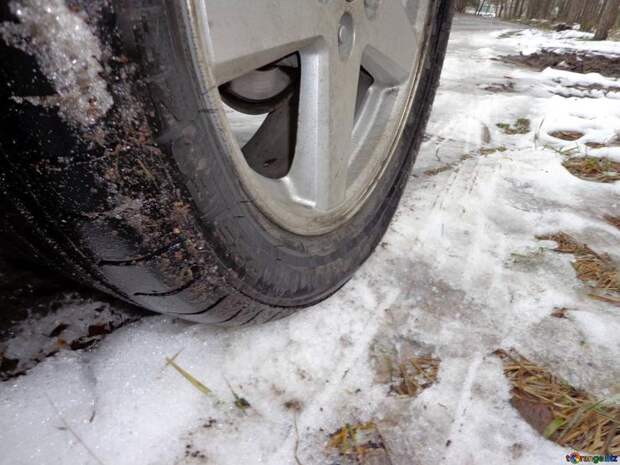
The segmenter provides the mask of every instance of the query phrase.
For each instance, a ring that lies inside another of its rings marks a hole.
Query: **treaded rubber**
[[[24,248],[60,271],[136,305],[196,321],[225,325],[268,322],[320,301],[340,288],[376,247],[394,214],[421,141],[440,76],[452,17],[452,0],[435,1],[427,55],[411,114],[384,185],[350,224],[335,233],[307,239],[282,230],[262,216],[246,195],[219,151],[217,130],[209,116],[210,108],[199,105],[188,52],[183,42],[182,20],[174,3],[161,0],[123,0],[101,3],[84,1],[70,3],[85,12],[104,49],[104,77],[115,104],[102,120],[87,129],[63,120],[54,109],[15,100],[14,96],[47,95],[53,91],[32,57],[0,41],[2,63],[18,64],[11,69],[0,64],[0,81],[11,85],[2,89],[0,99],[6,108],[0,116],[0,207],[7,219],[6,226]],[[14,20],[5,4],[0,9],[1,20]]]

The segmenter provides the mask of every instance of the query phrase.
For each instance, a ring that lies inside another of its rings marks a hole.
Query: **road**
[[[548,135],[555,130],[579,130],[592,142],[619,127],[615,94],[595,99],[568,99],[556,93],[577,91],[569,77],[546,74],[497,61],[499,55],[518,54],[527,38],[499,34],[519,28],[494,20],[460,16],[456,20],[441,84],[424,143],[399,210],[382,244],[349,284],[327,301],[285,320],[258,327],[227,330],[194,325],[160,316],[144,316],[78,288],[70,300],[46,306],[45,299],[57,302],[65,283],[38,302],[48,320],[27,319],[9,331],[3,342],[35,359],[30,341],[36,340],[49,351],[50,334],[62,319],[89,305],[88,319],[75,326],[88,330],[103,312],[120,327],[89,350],[61,350],[22,376],[0,383],[0,463],[211,464],[317,465],[350,462],[329,446],[330,434],[349,424],[373,423],[385,453],[381,463],[412,465],[443,461],[447,463],[560,463],[568,450],[542,438],[510,404],[510,388],[494,350],[513,348],[574,385],[601,396],[613,394],[620,376],[620,317],[615,306],[589,297],[589,288],[576,278],[569,255],[553,253],[554,242],[536,239],[541,235],[564,231],[617,261],[620,257],[620,232],[602,218],[620,210],[619,183],[594,183],[574,177],[562,165],[561,142]],[[385,363],[427,357],[436,362],[439,376],[413,396],[395,395],[393,379],[385,375]],[[176,354],[175,362],[213,392],[207,396],[165,361]],[[505,133],[520,119],[529,121],[522,135]],[[566,308],[563,318],[551,316],[557,308]],[[14,302],[13,307],[28,306],[28,299]]]

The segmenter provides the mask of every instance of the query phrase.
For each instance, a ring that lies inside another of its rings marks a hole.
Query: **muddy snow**
[[[589,43],[577,32],[555,33],[532,31],[487,19],[457,17],[441,83],[425,141],[397,215],[378,250],[347,285],[327,301],[287,319],[262,326],[227,330],[190,324],[159,315],[121,326],[89,349],[56,351],[21,376],[0,383],[0,464],[226,464],[314,465],[350,462],[335,442],[348,423],[372,430],[374,449],[381,449],[381,463],[409,465],[435,463],[561,463],[571,451],[543,438],[510,404],[510,387],[495,351],[513,349],[574,385],[604,399],[620,391],[620,317],[617,294],[577,277],[570,255],[553,252],[557,243],[536,238],[564,231],[617,265],[620,261],[620,230],[608,218],[620,216],[620,183],[581,179],[564,168],[565,161],[589,156],[620,162],[619,76],[536,69],[503,62],[501,58],[552,48],[620,57],[620,42]],[[88,331],[72,301],[36,323],[41,331],[22,329],[2,345],[11,348],[11,358],[31,357],[32,344],[48,345],[38,334]],[[408,396],[385,379],[385,358],[397,359],[423,357],[439,364],[435,375]],[[83,312],[115,314],[113,308],[88,302]]]
[[[100,63],[102,52],[99,42],[87,24],[85,17],[70,9],[63,0],[23,0],[19,2],[9,2],[9,8],[18,21],[0,23],[0,35],[9,44],[35,57],[40,68],[52,83],[56,94],[49,96],[34,96],[23,98],[35,105],[57,107],[61,116],[69,122],[87,126],[91,125],[106,114],[113,104],[112,96],[108,92],[105,81],[101,76],[103,69]]]

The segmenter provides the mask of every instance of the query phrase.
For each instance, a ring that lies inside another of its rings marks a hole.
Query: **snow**
[[[56,352],[66,345],[77,344],[86,345],[93,342],[102,337],[102,333],[108,332],[134,319],[124,312],[115,309],[108,304],[95,301],[88,301],[66,294],[63,299],[56,304],[57,308],[44,315],[35,314],[13,326],[11,336],[0,344],[0,352],[4,357],[19,361],[12,372],[18,373],[29,369],[42,359]],[[57,332],[56,337],[49,337]]]
[[[35,57],[42,72],[50,81],[56,91],[56,95],[48,96],[33,96],[24,98],[34,105],[51,106],[58,107],[59,114],[69,122],[89,126],[105,115],[113,104],[113,100],[107,89],[105,81],[101,76],[103,69],[100,63],[102,52],[99,42],[81,15],[70,10],[64,0],[21,0],[9,2],[10,10],[19,22],[5,22],[0,25],[0,36],[9,44]]]
[[[541,121],[540,142],[560,148],[578,148],[582,154],[595,154],[599,156],[603,155],[620,162],[620,137],[618,130],[620,126],[620,114],[617,110],[618,103],[614,96],[595,99],[563,98],[555,95],[549,101],[550,108],[546,111],[545,120]],[[549,135],[549,133],[565,130],[581,132],[585,135],[573,143],[559,140]],[[599,149],[591,149],[585,146],[589,142],[609,144],[609,146]],[[614,148],[612,141],[617,141]]]
[[[616,99],[620,99],[620,80],[603,76],[598,73],[590,73],[581,75],[571,72],[551,68],[547,68],[541,74],[541,84],[543,80],[550,80],[558,86],[547,83],[553,93],[567,97],[586,97],[595,98],[606,97]]]
[[[558,88],[585,81],[606,85],[597,77],[553,72],[537,73],[492,60],[493,56],[521,50],[513,37],[498,39],[497,31],[507,24],[458,16],[427,137],[398,212],[382,244],[351,281],[327,301],[284,320],[257,327],[227,330],[191,324],[161,316],[150,317],[117,330],[91,351],[62,351],[36,366],[28,374],[0,384],[0,464],[199,464],[237,465],[241,464],[300,465],[332,464],[326,450],[327,435],[346,424],[372,420],[380,426],[394,465],[426,464],[440,460],[450,463],[555,463],[571,452],[541,438],[509,404],[509,387],[493,350],[512,347],[575,385],[602,396],[613,393],[620,378],[620,349],[617,336],[620,324],[617,308],[588,298],[570,264],[570,256],[553,253],[554,243],[535,239],[536,235],[564,230],[597,250],[619,258],[620,232],[604,221],[603,215],[620,213],[620,185],[585,182],[565,171],[558,149],[576,144],[551,138],[547,133],[557,129],[583,131],[581,142],[607,140],[620,128],[617,99],[609,94],[596,99],[555,96]],[[413,399],[390,396],[388,386],[377,381],[375,362],[383,350],[399,352],[407,346],[441,359],[438,382]],[[213,391],[211,396],[204,395],[164,362],[178,352],[176,362]],[[496,123],[512,123],[519,118],[531,119],[531,131],[524,135],[505,135]],[[245,413],[236,407],[228,384],[252,405]],[[513,92],[488,92],[484,84],[513,82]],[[567,307],[567,319],[551,317],[553,307]],[[505,147],[505,151],[482,155],[480,148]],[[541,35],[535,39],[542,44],[565,41]],[[291,400],[300,403],[299,413],[285,406]]]
[[[556,32],[544,31],[537,29],[530,28],[515,32],[513,29],[500,30],[493,35],[497,38],[504,37],[522,53],[528,55],[536,52],[543,48],[550,50],[563,51],[585,51],[591,53],[596,53],[608,56],[616,56],[620,55],[620,43],[613,41],[592,41],[593,33],[571,30]]]

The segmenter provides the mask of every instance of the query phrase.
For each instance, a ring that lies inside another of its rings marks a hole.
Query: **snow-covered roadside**
[[[568,451],[542,438],[509,406],[509,387],[493,350],[512,347],[571,382],[601,396],[620,390],[620,316],[616,307],[589,299],[571,267],[569,257],[548,251],[554,244],[537,240],[535,236],[562,230],[620,261],[620,232],[602,219],[605,214],[620,214],[620,185],[580,181],[561,166],[563,156],[550,148],[610,142],[620,127],[618,97],[610,94],[594,99],[565,98],[557,92],[591,77],[553,72],[536,73],[490,59],[523,50],[513,36],[498,38],[504,24],[482,32],[483,20],[461,16],[457,21],[428,134],[399,211],[382,244],[350,283],[327,301],[288,319],[258,327],[228,330],[192,325],[162,317],[147,318],[116,331],[92,351],[62,352],[38,365],[27,375],[0,384],[0,464],[230,464],[315,465],[331,463],[325,447],[329,434],[347,423],[374,421],[379,425],[393,464],[414,465],[446,460],[456,463],[558,463]],[[379,383],[375,367],[382,353],[404,351],[407,346],[441,359],[438,382],[413,399],[389,395],[389,386]],[[181,350],[175,361],[214,392],[207,397],[164,362]],[[521,117],[530,120],[531,131],[523,135],[506,135],[497,123],[512,124]],[[582,131],[582,139],[568,143],[547,135],[558,130]],[[229,384],[252,405],[245,412],[236,407]],[[567,319],[551,317],[554,307],[567,307]],[[618,158],[617,146],[593,151]]]
[[[569,30],[558,32],[553,32],[527,28],[523,30],[516,32],[512,29],[503,30],[496,33],[494,37],[508,39],[512,44],[516,48],[525,55],[534,53],[542,48],[546,49],[584,51],[590,53],[594,53],[615,56],[619,55],[618,43],[613,41],[592,41],[594,34],[592,33],[575,30]]]

